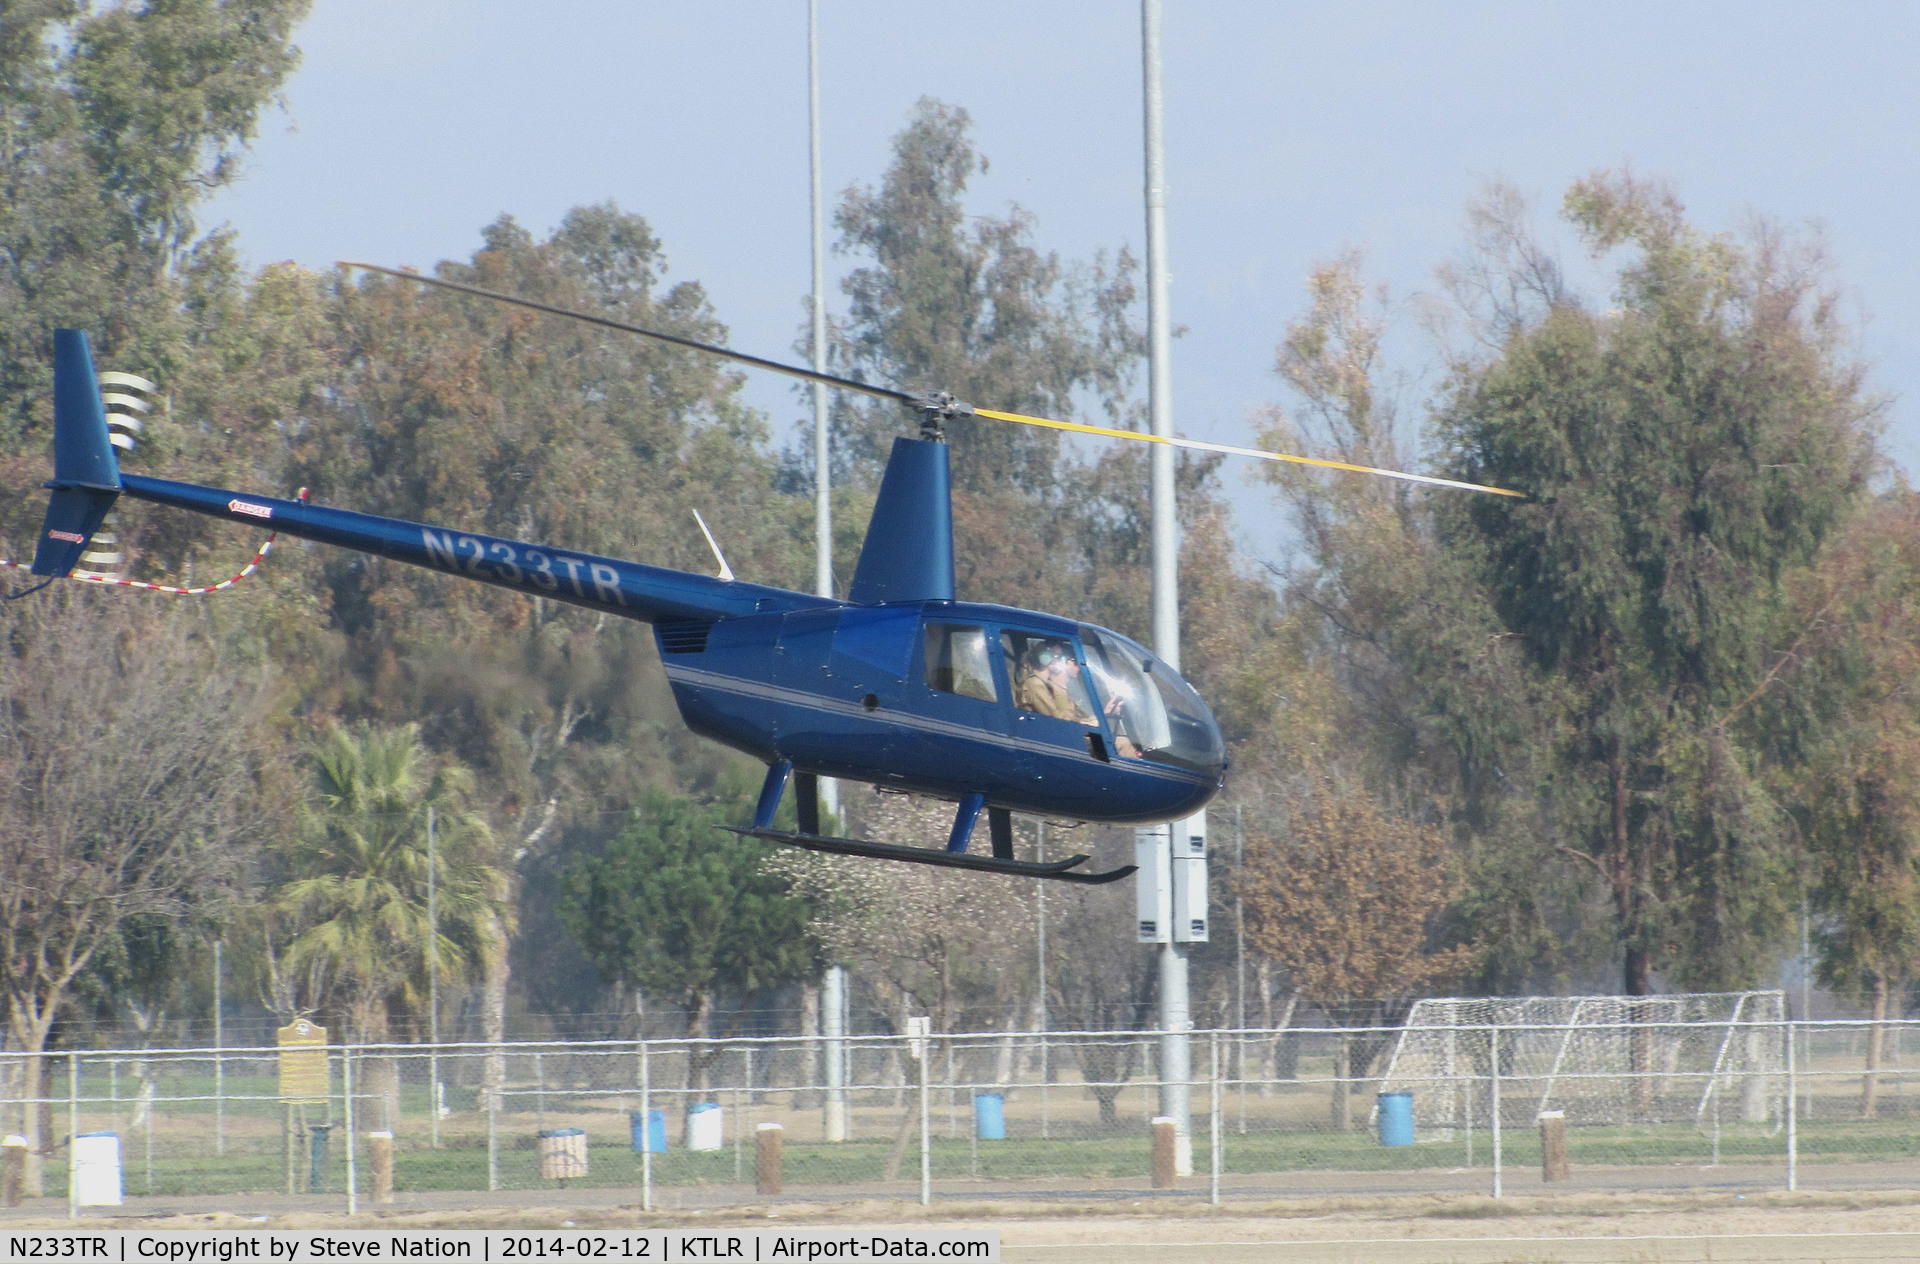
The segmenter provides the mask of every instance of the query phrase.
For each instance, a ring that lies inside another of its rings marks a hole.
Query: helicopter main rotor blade
[[[339,261],[342,267],[360,269],[584,322],[689,348],[807,381],[853,391],[912,406],[921,398],[912,394],[794,366],[677,335],[650,329],[599,315],[561,307],[422,274],[356,261]]]
[[[840,388],[950,416],[975,416],[1069,432],[1166,445],[1177,448],[1362,473],[1426,485],[1528,499],[1527,493],[1452,479],[1258,449],[1090,425],[974,407],[944,395],[915,394],[826,374],[601,316],[421,274],[357,261],[341,261],[341,266],[365,270],[609,328],[708,353],[806,381]]]
[[[1238,446],[1103,427],[1003,412],[975,407],[970,411],[976,416],[1070,432],[1161,444],[1177,448],[1245,457],[1267,461],[1291,463],[1374,475],[1429,485],[1527,499],[1527,494],[1519,491],[1432,476]]]

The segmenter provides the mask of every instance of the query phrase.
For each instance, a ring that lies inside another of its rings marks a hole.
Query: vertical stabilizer
[[[55,330],[54,450],[56,475],[46,486],[53,492],[36,550],[31,572],[40,576],[69,576],[113,505],[121,489],[121,480],[86,334],[80,330]]]
[[[943,442],[896,437],[848,596],[849,600],[857,604],[955,599],[948,449]]]

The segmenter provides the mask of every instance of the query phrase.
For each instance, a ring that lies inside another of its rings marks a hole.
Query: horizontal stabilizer
[[[863,857],[1094,885],[1120,880],[1137,871],[1134,865],[1099,873],[1073,872],[1090,858],[1080,853],[1059,861],[1038,862],[1003,859],[949,851],[765,829],[724,828],[739,835],[825,853]]]
[[[70,487],[53,490],[31,569],[33,574],[52,577],[66,577],[70,575],[116,500],[118,493],[87,488]]]

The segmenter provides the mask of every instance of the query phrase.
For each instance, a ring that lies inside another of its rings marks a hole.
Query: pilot
[[[1077,672],[1077,661],[1065,647],[1057,644],[1041,644],[1028,655],[1026,668],[1017,690],[1016,704],[1023,710],[1064,720],[1093,723],[1073,697],[1070,685]]]
[[[1082,724],[1089,727],[1098,727],[1098,720],[1084,707],[1085,691],[1072,686],[1080,672],[1079,662],[1068,647],[1058,643],[1041,645],[1032,652],[1017,693],[1017,703],[1024,710]],[[1125,736],[1117,736],[1116,742],[1119,753],[1128,757],[1138,757],[1138,747]],[[1117,695],[1109,700],[1105,709],[1109,715],[1115,714],[1123,700]]]

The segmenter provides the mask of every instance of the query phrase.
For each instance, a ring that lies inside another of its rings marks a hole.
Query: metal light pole
[[[1160,50],[1161,9],[1159,0],[1142,0],[1150,421],[1153,434],[1172,438],[1170,364],[1171,327],[1168,296],[1162,76]],[[1187,947],[1178,941],[1160,944],[1159,973],[1161,1113],[1175,1120],[1177,1172],[1192,1175],[1190,1017]],[[1152,615],[1154,650],[1177,672],[1180,668],[1177,573],[1179,538],[1175,501],[1173,450],[1169,445],[1155,444],[1151,459]],[[1169,847],[1182,827],[1178,824],[1167,831]]]
[[[825,280],[825,233],[821,165],[819,68],[817,22],[818,0],[809,0],[809,94],[812,248],[811,338],[814,370],[822,374],[827,371]],[[814,419],[816,562],[816,595],[833,596],[832,568],[832,527],[828,403],[825,387],[815,382],[811,389]]]
[[[808,42],[812,244],[812,353],[815,372],[827,372],[825,281],[825,220],[822,194],[818,33],[818,0],[808,0]],[[831,1143],[847,1139],[846,1065],[844,1044],[847,985],[846,967],[835,964],[827,969],[821,997],[822,1033],[824,1038],[826,1094],[823,1123],[825,1139]],[[833,597],[832,534],[828,401],[824,386],[815,382],[811,391],[814,416],[816,563],[816,595]],[[823,777],[818,783],[819,805],[827,812],[838,815],[837,781]]]
[[[427,877],[429,933],[428,955],[429,991],[429,1033],[430,1041],[429,1064],[429,1108],[431,1123],[431,1144],[436,1150],[439,1146],[439,1124],[440,1082],[438,1072],[439,1021],[437,951],[437,864],[435,807],[429,804],[427,821],[428,853],[428,873]]]

